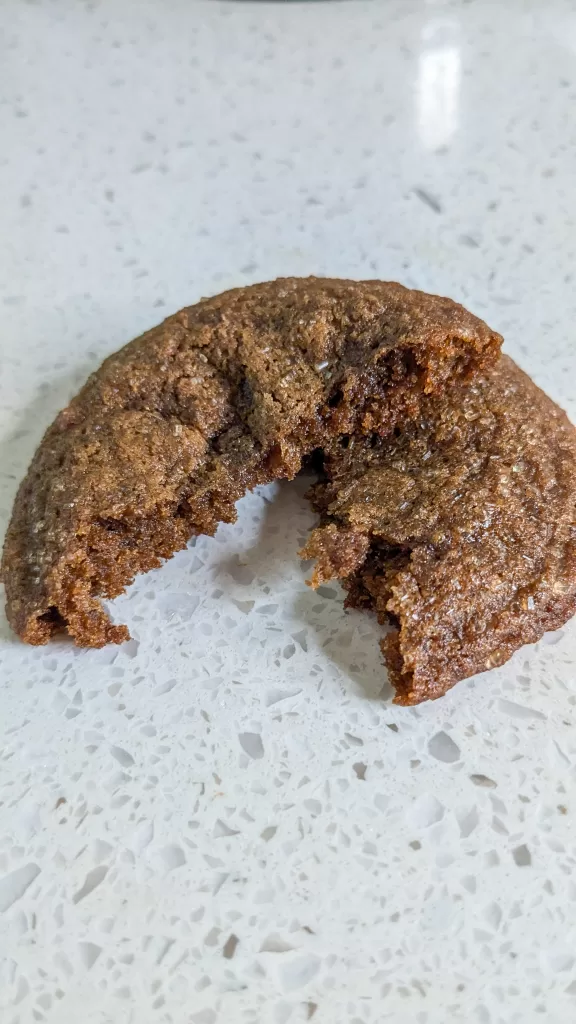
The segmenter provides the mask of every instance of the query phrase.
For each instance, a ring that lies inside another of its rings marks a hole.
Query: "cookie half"
[[[313,487],[312,498],[323,519],[301,555],[316,559],[313,586],[331,578],[343,578],[348,607],[374,609],[381,621],[393,627],[381,644],[398,704],[410,705],[441,696],[459,680],[505,663],[521,645],[537,641],[545,631],[559,628],[576,610],[576,431],[566,416],[508,357],[502,356],[497,365],[460,392],[425,398],[416,419],[397,428],[392,437],[344,438],[325,457],[325,479]]]
[[[5,543],[2,565],[9,622],[24,641],[45,644],[55,631],[66,629],[78,645],[97,647],[128,638],[127,627],[112,624],[98,598],[118,596],[137,574],[158,566],[197,533],[213,534],[219,522],[235,520],[235,502],[254,485],[297,474],[305,456],[341,435],[389,434],[396,426],[418,416],[423,400],[474,374],[497,357],[502,338],[451,300],[411,291],[393,283],[308,279],[279,280],[223,294],[183,310],[107,359],[46,433],[17,495]]]

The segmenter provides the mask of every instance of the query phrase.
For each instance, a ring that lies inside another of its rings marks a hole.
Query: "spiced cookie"
[[[381,644],[396,694],[394,703],[409,705],[442,696],[456,681],[505,663],[519,647],[562,625],[576,611],[576,432],[566,415],[505,355],[498,364],[459,392],[424,398],[416,420],[402,425],[388,438],[352,436],[333,446],[325,458],[325,479],[313,488],[312,498],[323,519],[301,554],[318,560],[312,584],[343,577],[349,607],[372,609],[393,628]]]
[[[5,543],[2,565],[9,622],[26,643],[44,644],[56,630],[66,629],[78,645],[96,647],[128,638],[127,627],[111,623],[98,598],[118,596],[137,574],[157,566],[198,533],[212,534],[220,521],[234,521],[236,500],[254,485],[297,474],[304,456],[335,438],[366,433],[384,435],[418,415],[423,402],[496,360],[502,339],[481,321],[451,300],[408,290],[395,283],[307,279],[279,280],[221,294],[183,310],[107,359],[47,431],[18,493]]]

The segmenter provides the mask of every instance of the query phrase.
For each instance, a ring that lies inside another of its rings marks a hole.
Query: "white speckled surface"
[[[39,651],[19,644],[0,620],[1,691],[0,800],[0,1018],[3,1024],[352,1024],[525,1024],[576,1019],[576,627],[573,622],[493,673],[459,686],[442,701],[412,710],[391,707],[371,619],[343,612],[335,587],[311,594],[295,552],[312,521],[298,482],[247,496],[237,521],[136,583],[116,609],[137,638],[122,648],[79,652],[62,641]],[[0,171],[1,519],[6,520],[16,486],[46,425],[101,357],[178,307],[232,285],[288,273],[391,278],[460,299],[506,334],[508,351],[575,417],[576,12],[572,0],[296,3],[3,0]]]

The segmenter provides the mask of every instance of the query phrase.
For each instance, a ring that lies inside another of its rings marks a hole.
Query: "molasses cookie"
[[[415,420],[403,423],[388,437],[348,437],[325,454],[325,479],[313,487],[312,500],[323,518],[301,555],[317,560],[313,586],[332,578],[343,578],[349,608],[374,609],[381,621],[393,627],[381,644],[398,703],[408,705],[439,697],[459,680],[505,663],[517,648],[562,625],[576,611],[576,431],[565,415],[508,357],[502,357],[496,366],[459,391],[425,397]]]
[[[193,534],[213,534],[219,522],[235,520],[235,503],[250,487],[276,479],[295,477],[306,455],[345,435],[384,435],[420,415],[422,405],[496,360],[502,339],[481,321],[451,300],[408,290],[395,283],[308,279],[280,280],[228,292],[184,309],[108,358],[47,431],[18,492],[5,543],[2,566],[9,622],[25,642],[45,644],[53,633],[64,628],[79,645],[97,647],[129,638],[126,626],[112,624],[98,598],[118,596],[139,572],[150,570],[184,546]]]

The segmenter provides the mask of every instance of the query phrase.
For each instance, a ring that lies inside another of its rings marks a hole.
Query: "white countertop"
[[[509,664],[416,709],[394,708],[378,654],[378,628],[366,615],[344,613],[336,587],[311,594],[295,552],[313,521],[297,482],[259,491],[240,502],[238,521],[137,582],[113,610],[136,638],[124,647],[81,652],[62,640],[40,650],[24,647],[0,619],[0,1018],[4,1024],[318,1024],[538,1024],[576,1020],[576,623],[519,652]],[[0,517],[4,526],[17,485],[47,424],[103,356],[181,306],[227,287],[286,274],[383,277],[458,298],[505,334],[507,350],[576,418],[576,9],[572,0],[514,0],[264,3],[176,0],[3,0],[2,9],[0,140]]]

